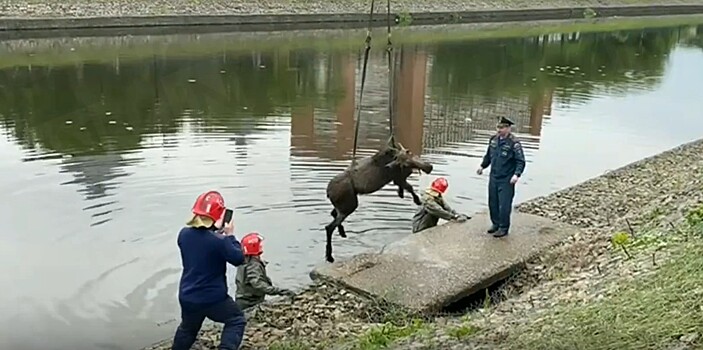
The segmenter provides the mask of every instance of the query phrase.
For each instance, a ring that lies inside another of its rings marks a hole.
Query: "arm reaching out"
[[[248,265],[246,272],[246,278],[253,287],[267,295],[289,295],[293,293],[285,289],[280,288],[273,286],[267,278],[265,278],[265,272],[261,264],[256,264],[252,265]]]

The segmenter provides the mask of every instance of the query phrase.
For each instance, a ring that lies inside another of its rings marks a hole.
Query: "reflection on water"
[[[0,71],[0,96],[2,205],[0,327],[16,330],[2,335],[1,348],[131,349],[172,334],[178,312],[176,293],[180,264],[175,238],[197,193],[218,188],[235,208],[238,235],[255,229],[266,236],[272,277],[288,288],[307,284],[309,268],[323,262],[323,227],[330,219],[324,191],[328,179],[348,165],[352,148],[360,66],[359,54],[343,50],[277,50],[269,52],[224,52],[206,57],[180,58],[157,56],[141,60],[113,60],[111,64],[80,63],[60,66],[17,66]],[[527,151],[528,168],[517,195],[517,201],[548,193],[629,162],[701,136],[701,97],[703,69],[703,29],[696,27],[602,33],[550,35],[541,37],[457,42],[396,48],[394,92],[397,141],[435,163],[436,174],[450,177],[450,202],[465,213],[484,209],[486,178],[473,175],[498,115],[511,116]],[[338,257],[381,247],[408,234],[414,206],[410,198],[399,199],[391,187],[361,199],[361,208],[348,219],[349,239],[335,237]],[[389,89],[385,61],[378,51],[372,56],[362,114],[359,155],[370,154],[388,138],[387,93]],[[410,182],[420,191],[435,176],[414,176]]]

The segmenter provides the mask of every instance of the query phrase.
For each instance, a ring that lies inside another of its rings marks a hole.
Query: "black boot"
[[[488,235],[489,234],[493,234],[497,232],[498,230],[499,229],[497,225],[493,225],[486,231]]]
[[[500,229],[496,231],[498,232],[493,233],[493,236],[497,238],[503,237],[508,235],[508,230],[506,229]]]

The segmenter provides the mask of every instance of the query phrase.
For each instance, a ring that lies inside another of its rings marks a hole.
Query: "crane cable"
[[[373,22],[373,16],[375,4],[375,0],[371,0],[371,5],[369,13],[369,19],[367,32],[362,70],[362,75],[357,110],[357,115],[355,123],[355,129],[352,156],[352,166],[355,164],[361,115],[361,110],[364,88],[366,79],[368,62],[372,39],[371,34]],[[391,23],[390,0],[387,0],[387,45],[386,52],[388,59],[389,81],[389,129],[391,145],[395,145],[393,126],[393,107],[394,97],[393,84],[394,80],[393,75],[393,54],[391,36]]]

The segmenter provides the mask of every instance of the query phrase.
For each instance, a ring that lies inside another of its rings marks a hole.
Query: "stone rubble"
[[[429,333],[407,338],[394,345],[398,349],[491,349],[509,327],[530,321],[558,303],[596,300],[604,297],[624,278],[634,278],[652,270],[653,262],[649,254],[641,254],[635,259],[626,262],[621,251],[612,249],[610,239],[614,232],[634,230],[636,234],[657,226],[669,228],[680,223],[687,211],[703,202],[703,140],[688,144],[624,167],[570,188],[520,204],[516,210],[566,222],[584,228],[584,233],[534,260],[527,263],[524,270],[510,279],[492,299],[500,302],[487,309],[479,309],[463,316],[447,315],[430,319]],[[303,344],[306,349],[330,349],[331,345],[360,334],[382,322],[385,308],[375,301],[320,282],[309,287],[291,300],[275,300],[261,306],[249,323],[243,349],[267,349],[277,342]],[[492,338],[472,337],[469,344],[448,333],[452,329],[467,324],[491,330]],[[199,349],[216,349],[219,329],[210,329],[203,332]],[[698,333],[683,336],[682,346],[697,339]],[[667,255],[663,252],[656,254],[657,262],[665,261]],[[168,342],[148,350],[168,349]]]
[[[248,321],[243,350],[266,349],[277,342],[289,342],[294,341],[300,344],[305,344],[307,348],[324,348],[324,344],[341,340],[346,337],[360,334],[375,325],[374,320],[380,320],[383,314],[383,308],[375,301],[358,295],[332,285],[323,283],[315,283],[292,298],[277,298],[261,305],[254,309]],[[221,328],[216,325],[202,331],[194,350],[217,349]],[[161,350],[170,349],[170,340],[147,348],[144,350]]]

